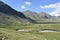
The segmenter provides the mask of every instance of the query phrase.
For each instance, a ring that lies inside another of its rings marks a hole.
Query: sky
[[[2,1],[9,5],[10,6],[14,9],[21,12],[28,10],[35,12],[41,13],[39,12],[45,12],[53,16],[60,16],[60,0],[0,0]]]

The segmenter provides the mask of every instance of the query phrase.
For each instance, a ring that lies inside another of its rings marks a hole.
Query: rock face
[[[13,9],[9,6],[3,2],[1,0],[0,2],[0,23],[7,23],[7,25],[10,21],[10,23],[14,22],[25,23],[31,23],[33,21],[35,21],[27,17],[21,12],[19,12]]]

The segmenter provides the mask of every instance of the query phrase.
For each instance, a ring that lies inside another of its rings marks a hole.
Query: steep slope
[[[19,12],[13,9],[9,6],[3,2],[1,0],[0,3],[0,23],[8,24],[15,23],[31,23],[33,20],[27,17],[21,12]]]

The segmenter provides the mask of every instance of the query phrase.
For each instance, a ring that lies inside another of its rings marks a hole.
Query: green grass
[[[19,25],[15,25],[15,26],[11,28],[16,29],[29,29],[38,30],[49,29],[60,30],[60,24],[17,24]]]
[[[0,28],[0,33],[4,34],[3,35],[8,37],[7,40],[43,40],[47,39],[48,40],[52,40],[57,39],[55,40],[60,40],[60,35],[59,37],[60,33],[44,33],[32,32],[18,32],[14,30],[2,28]]]
[[[19,32],[14,29],[25,29],[38,30],[49,29],[60,30],[60,24],[17,24],[15,25],[10,25],[12,26],[4,25],[0,25],[0,35],[3,35],[1,36],[6,37],[5,40],[60,40],[60,32],[52,33],[50,33],[46,32],[48,33],[36,32]]]

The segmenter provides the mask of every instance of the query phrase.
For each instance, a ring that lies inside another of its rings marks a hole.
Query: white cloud
[[[56,16],[60,16],[60,2],[57,3],[48,5],[41,6],[40,4],[40,8],[46,9],[51,8],[56,9],[50,13],[51,15]]]
[[[23,9],[27,8],[23,5],[20,7]]]
[[[30,4],[31,6],[31,3],[27,1],[23,2],[26,3],[20,7],[23,9],[27,9],[25,8],[28,7]]]
[[[24,3],[27,5],[31,5],[31,2],[25,1]]]
[[[53,11],[50,13],[48,14],[51,14],[53,16],[60,16],[60,8],[57,8],[57,9]]]
[[[40,6],[40,8],[55,8],[57,6],[52,4],[50,5]]]
[[[43,5],[45,6],[40,5],[40,8],[55,8],[59,6],[60,8],[60,2],[57,3],[48,5]]]

